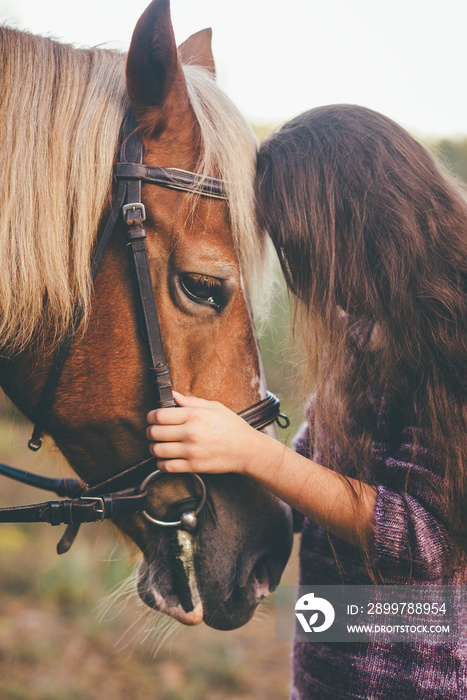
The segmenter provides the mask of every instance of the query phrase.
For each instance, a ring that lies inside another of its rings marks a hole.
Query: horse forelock
[[[54,330],[57,344],[66,331],[77,305],[82,307],[86,316],[90,303],[90,260],[97,230],[111,190],[113,166],[123,119],[129,104],[125,86],[125,54],[99,49],[78,49],[49,39],[6,27],[0,27],[0,169],[2,180],[0,191],[0,346],[10,352],[21,350],[37,335],[38,329]],[[256,143],[252,130],[206,70],[186,65],[184,69],[191,103],[200,128],[202,146],[198,169],[200,173],[217,174],[226,181],[234,242],[237,248],[246,293],[257,309],[268,296],[260,280],[268,280],[268,242],[256,225],[253,181],[255,172]]]

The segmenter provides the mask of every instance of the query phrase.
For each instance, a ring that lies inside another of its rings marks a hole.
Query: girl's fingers
[[[170,459],[165,461],[163,460],[158,460],[157,467],[162,471],[174,473],[188,472],[192,471],[189,467],[189,463],[183,459]]]
[[[156,443],[152,443],[149,448],[151,453],[160,460],[164,460],[185,459],[186,453],[186,449],[183,443],[177,442],[158,442]]]
[[[203,408],[213,408],[217,405],[217,402],[211,401],[193,396],[186,396],[178,392],[173,391],[173,395],[178,405],[182,407]]]
[[[147,420],[149,424],[162,425],[179,425],[185,423],[189,416],[189,409],[179,408],[161,408],[150,411],[147,416]]]
[[[162,408],[153,410],[148,413],[147,418],[148,423],[162,425],[178,425],[186,422],[190,414],[190,410],[194,408],[211,409],[211,410],[221,407],[217,402],[210,401],[192,396],[186,396],[173,391],[174,398],[176,399],[178,406],[176,409],[172,408]]]
[[[146,432],[146,436],[150,441],[163,442],[179,442],[183,437],[183,428],[179,425],[160,425],[154,424],[147,427]]]

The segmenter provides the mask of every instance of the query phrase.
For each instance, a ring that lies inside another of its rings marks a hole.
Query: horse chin
[[[168,537],[165,543],[169,553],[165,561],[170,562],[170,566],[159,567],[155,562],[148,563],[145,559],[140,565],[138,575],[138,593],[142,601],[151,608],[167,615],[186,625],[192,626],[202,623],[204,614],[203,606],[198,588],[194,566],[194,553],[195,537],[182,530],[177,530]]]
[[[187,605],[192,608],[191,610],[185,610],[181,603],[177,601],[177,596],[174,594],[167,596],[160,593],[155,584],[151,583],[151,576],[150,572],[151,566],[144,562],[140,566],[139,572],[138,591],[141,600],[149,607],[170,617],[187,626],[194,626],[200,624],[203,620],[203,606],[200,599],[194,606]]]
[[[204,621],[210,627],[221,630],[232,630],[246,624],[254,614],[257,607],[276,587],[270,583],[271,575],[266,558],[260,559],[245,576],[228,589],[213,578],[199,590],[197,579],[193,564],[193,538],[185,533],[177,532],[177,541],[184,543],[181,559],[173,560],[172,567],[161,566],[154,562],[143,561],[140,565],[138,573],[138,595],[147,606],[172,618],[185,625],[194,626]],[[183,564],[183,573],[181,567],[176,564]],[[203,597],[207,603],[203,605]]]

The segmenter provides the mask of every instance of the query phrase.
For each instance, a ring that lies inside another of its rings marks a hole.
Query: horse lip
[[[155,580],[155,572],[157,572],[157,564],[143,560],[140,565],[137,587],[140,598],[148,606],[169,616],[186,625],[197,625],[203,621],[204,611],[197,584],[193,560],[195,539],[191,534],[182,530],[177,530],[175,534],[179,549],[177,555],[172,559],[174,569],[172,569],[170,578],[164,582]],[[182,586],[177,592],[177,583]],[[181,582],[180,576],[185,576]]]
[[[147,584],[141,585],[142,578],[144,578],[144,573],[138,582],[138,593],[143,602],[149,607],[157,611],[167,615],[179,622],[188,626],[195,626],[199,624],[203,621],[204,613],[203,606],[200,600],[192,610],[188,612],[184,610],[181,604],[175,605],[171,605],[167,604],[163,596],[158,591],[155,585],[148,586]]]

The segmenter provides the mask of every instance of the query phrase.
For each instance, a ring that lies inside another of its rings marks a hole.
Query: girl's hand
[[[281,499],[335,535],[358,546],[373,541],[373,520],[376,491],[373,486],[351,479],[343,479],[341,475],[294,452],[267,435],[254,429],[245,421],[220,403],[173,393],[179,407],[156,409],[148,414],[147,438],[151,441],[150,451],[158,460],[158,468],[168,472],[184,472],[207,473],[238,472],[252,477]]]
[[[152,455],[158,458],[158,468],[170,472],[209,472],[213,473],[232,472],[246,473],[247,466],[255,457],[261,435],[245,421],[220,403],[187,396],[174,392],[174,397],[179,407],[157,409],[150,412],[147,417],[149,425],[146,434],[151,443],[149,449]]]

